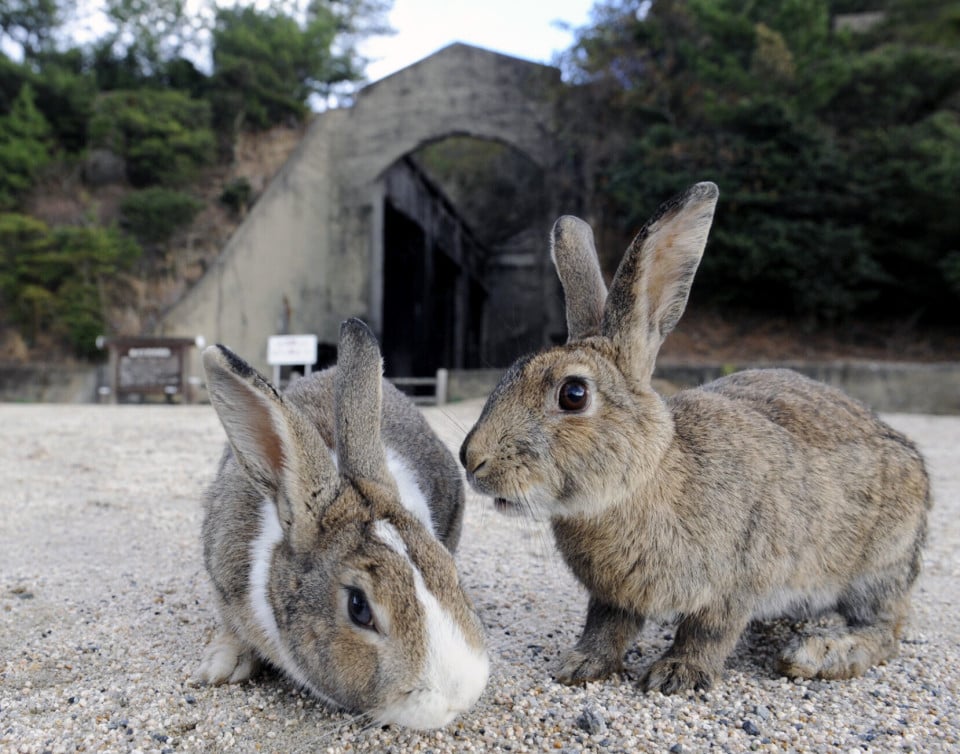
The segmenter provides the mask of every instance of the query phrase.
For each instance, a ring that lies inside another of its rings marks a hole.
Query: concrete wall
[[[204,338],[229,345],[259,369],[266,372],[266,340],[275,333],[316,333],[321,342],[335,343],[340,320],[354,315],[364,318],[379,336],[381,329],[384,172],[399,159],[425,143],[458,133],[510,143],[546,170],[553,169],[556,160],[551,134],[552,111],[548,83],[560,81],[555,69],[457,43],[416,64],[363,89],[350,109],[329,111],[317,117],[301,143],[204,277],[163,318],[159,334]],[[555,208],[545,210],[544,239]]]
[[[208,272],[163,318],[161,335],[204,336],[208,343],[223,342],[266,372],[266,338],[275,333],[316,333],[320,339],[336,341],[337,325],[332,322],[333,306],[342,306],[344,299],[357,309],[357,284],[348,285],[349,275],[330,275],[331,236],[328,215],[331,202],[331,134],[344,119],[343,111],[331,111],[318,117],[297,149],[257,203]]]
[[[335,136],[339,172],[337,181],[339,211],[337,237],[343,259],[368,259],[369,308],[356,314],[364,318],[378,335],[383,327],[381,322],[383,239],[383,174],[397,160],[430,142],[453,135],[464,135],[507,143],[525,154],[547,174],[557,168],[557,150],[553,135],[553,103],[549,96],[559,82],[559,70],[461,44],[453,44],[434,55],[363,89]],[[557,208],[548,200],[542,218],[531,218],[531,224],[542,228],[544,259],[548,232]]]
[[[95,402],[97,398],[98,379],[103,368],[89,365],[72,366],[60,364],[41,364],[24,365],[16,364],[0,364],[0,401],[10,402],[87,403]]]

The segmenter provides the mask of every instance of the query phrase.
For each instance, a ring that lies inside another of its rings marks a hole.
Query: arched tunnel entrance
[[[439,366],[501,368],[521,353],[563,337],[564,324],[559,289],[546,252],[549,229],[558,213],[578,211],[579,182],[577,156],[561,145],[558,115],[566,91],[558,69],[457,43],[360,90],[350,108],[334,108],[316,115],[299,145],[206,273],[163,317],[160,333],[177,336],[203,334],[208,340],[228,343],[261,370],[269,372],[265,344],[275,334],[314,333],[324,348],[320,363],[332,360],[341,320],[354,315],[365,319],[382,342],[387,375],[427,377]]]
[[[559,301],[555,285],[545,285],[544,265],[549,263],[546,248],[550,220],[543,171],[524,154],[504,143],[465,136],[453,136],[429,143],[397,160],[383,175],[382,239],[382,346],[387,376],[396,377],[433,375],[437,368],[469,369],[505,366],[520,354],[562,337],[562,320],[555,311]],[[555,322],[560,321],[561,332],[550,332]]]
[[[483,280],[484,250],[446,196],[407,156],[387,172],[383,214],[383,286],[382,343],[386,372],[390,376],[420,376],[433,374],[438,368],[476,368],[480,364],[484,336],[483,315],[487,293]]]

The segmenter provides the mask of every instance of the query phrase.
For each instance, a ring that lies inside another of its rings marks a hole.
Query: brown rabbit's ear
[[[612,282],[603,317],[602,334],[612,340],[618,348],[621,369],[635,385],[642,387],[649,383],[659,348],[684,311],[695,273],[703,253],[719,194],[717,186],[710,182],[701,182],[662,205],[657,213],[643,228],[629,247]]]
[[[551,255],[564,291],[568,334],[568,342],[599,334],[607,293],[599,264],[592,230],[587,223],[573,216],[561,216],[554,225],[551,236]]]
[[[267,497],[276,500],[281,523],[296,548],[298,542],[308,547],[320,509],[335,498],[339,483],[337,471],[326,447],[316,430],[286,403],[274,387],[243,360],[223,345],[207,347],[202,355],[210,400],[220,419],[236,458],[256,488]]]
[[[338,360],[335,382],[336,430],[337,457],[341,474],[356,483],[368,480],[389,486],[396,486],[388,469],[380,432],[382,395],[382,360],[377,341],[367,326],[360,319],[350,318],[340,325]]]

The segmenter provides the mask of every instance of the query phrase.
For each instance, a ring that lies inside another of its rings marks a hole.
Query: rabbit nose
[[[469,442],[465,442],[461,448],[460,453],[460,457],[461,463],[468,473],[474,476],[478,476],[479,472],[487,465],[487,459],[479,452],[474,448],[468,447]]]

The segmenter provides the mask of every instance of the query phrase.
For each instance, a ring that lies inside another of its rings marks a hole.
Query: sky
[[[428,56],[454,42],[462,42],[535,62],[550,63],[554,54],[570,47],[573,41],[572,29],[587,25],[593,0],[395,0],[388,19],[397,34],[365,40],[358,50],[371,61],[367,67],[367,77],[372,83]],[[570,26],[568,32],[556,26],[557,20]]]
[[[368,82],[376,81],[414,63],[455,42],[462,42],[536,62],[551,63],[555,53],[568,49],[573,43],[573,30],[588,24],[594,0],[395,0],[388,16],[389,25],[396,30],[396,34],[365,39],[359,46],[359,52],[370,61],[366,70]],[[87,42],[100,37],[107,23],[102,13],[103,0],[81,0],[76,5],[76,17],[70,32],[71,42]],[[5,44],[2,51],[18,59],[18,51]],[[267,0],[223,0],[223,4],[234,2],[253,2],[259,4]],[[196,0],[187,0],[188,9]]]

